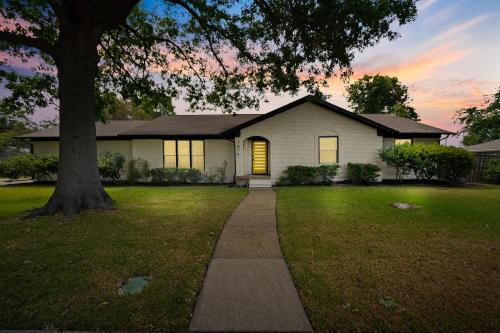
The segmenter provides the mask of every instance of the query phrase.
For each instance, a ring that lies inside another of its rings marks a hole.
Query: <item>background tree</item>
[[[156,118],[162,115],[171,113],[171,110],[163,107],[162,105],[158,106],[145,99],[141,104],[137,104],[129,100],[125,100],[110,91],[109,93],[104,93],[106,101],[101,102],[100,116],[100,120],[104,121],[111,120],[148,120]]]
[[[383,76],[377,74],[376,76],[365,75],[360,79],[351,84],[346,87],[347,93],[347,99],[350,105],[353,109],[355,113],[387,113],[406,118],[418,121],[419,117],[414,108],[408,104],[411,100],[408,94],[408,87],[402,84],[397,77]]]
[[[6,89],[11,91],[11,94],[0,99],[0,151],[6,155],[21,153],[30,148],[30,144],[16,139],[17,136],[36,130],[43,129],[48,127],[54,125],[54,120],[35,123],[26,116],[31,112],[30,105],[37,105],[42,108],[50,105],[54,101],[50,94],[45,94],[45,88],[54,86],[49,82],[53,81],[53,77],[44,75],[24,76],[12,71],[0,69],[0,81]],[[51,91],[52,95],[56,92]]]
[[[383,38],[393,39],[398,35],[390,28],[415,19],[416,11],[414,0],[371,1],[355,0],[340,2],[329,1],[249,0],[169,0],[141,3],[137,0],[3,0],[0,14],[5,23],[0,30],[0,48],[7,51],[10,56],[28,60],[36,60],[31,78],[51,77],[39,89],[39,94],[57,101],[60,115],[60,134],[58,179],[55,190],[49,201],[37,214],[52,214],[60,211],[68,215],[84,209],[108,207],[112,202],[100,183],[96,157],[95,120],[103,116],[107,92],[113,92],[136,105],[143,103],[172,112],[172,99],[182,97],[188,102],[191,110],[219,109],[228,112],[257,107],[265,93],[298,92],[301,88],[320,96],[320,89],[333,74],[347,76],[351,73],[350,65],[354,52],[373,45]],[[13,98],[26,106],[29,113],[41,102],[20,95]]]
[[[497,92],[485,100],[486,107],[482,108],[472,107],[460,110],[456,112],[456,118],[455,122],[463,126],[459,133],[464,135],[462,141],[463,145],[472,145],[497,139],[500,139],[500,88]]]
[[[29,152],[30,144],[24,141],[21,141],[15,137],[37,130],[45,129],[53,126],[56,124],[55,120],[47,120],[36,123],[27,119],[7,123],[4,127],[0,127],[0,156],[5,155],[3,156],[17,155],[17,154]]]
[[[19,123],[7,128],[0,128],[0,157],[6,157],[11,155],[15,155],[23,152],[27,150],[29,151],[30,145],[27,143],[16,139],[17,136],[30,132],[30,129],[26,128],[23,123]]]

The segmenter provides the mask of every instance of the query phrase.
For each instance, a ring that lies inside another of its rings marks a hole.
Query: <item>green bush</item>
[[[353,163],[348,163],[347,170],[348,168],[348,180],[354,184],[360,184],[367,185],[372,184],[377,182],[377,179],[381,170],[378,166],[373,164]]]
[[[12,179],[18,179],[22,177],[29,177],[37,181],[44,180],[57,173],[58,161],[57,155],[37,156],[29,154],[23,155],[15,156],[0,162],[0,175]]]
[[[427,145],[418,144],[414,145],[405,144],[399,145],[379,151],[379,156],[388,166],[396,168],[396,176],[399,180],[405,175],[414,174],[417,180],[429,180],[436,177],[451,183],[455,183],[461,181],[464,177],[470,173],[473,165],[473,155],[469,152],[462,148],[442,146],[437,144]]]
[[[201,182],[203,178],[201,171],[197,169],[190,169],[160,168],[156,168],[151,170],[151,181],[156,184],[172,185],[181,184],[196,184]]]
[[[48,154],[50,155],[34,158],[32,161],[32,175],[33,179],[38,180],[51,180],[51,176],[57,174],[58,170],[58,155],[54,154]]]
[[[303,166],[297,165],[299,166],[288,166],[279,179],[278,182],[279,185],[287,186],[294,185],[328,185],[332,184],[334,179],[337,174],[338,170],[338,165],[322,165],[318,167]]]
[[[411,173],[411,169],[409,167],[408,161],[412,146],[409,144],[405,144],[403,145],[399,145],[389,148],[383,149],[379,151],[379,156],[386,164],[389,167],[395,168],[396,172],[396,179],[402,179],[402,177]]]
[[[451,183],[457,183],[461,181],[468,175],[469,175],[473,167],[474,161],[474,157],[472,153],[462,148],[452,147],[443,147],[442,151],[438,157],[438,168],[439,172],[438,177]]]
[[[98,155],[98,166],[99,172],[102,178],[107,180],[116,181],[121,178],[121,172],[123,168],[125,162],[125,158],[122,154],[115,152],[106,152]]]
[[[498,158],[490,158],[486,165],[484,172],[484,177],[487,182],[493,184],[500,184],[500,157]]]
[[[128,183],[148,182],[151,175],[151,171],[150,166],[148,161],[138,158],[136,159],[131,159],[127,162],[127,166],[126,179]]]
[[[35,157],[32,155],[20,155],[18,156],[11,157],[0,162],[1,164],[0,170],[2,172],[1,176],[6,177],[12,179],[18,179],[22,177],[32,177],[33,172],[32,171],[32,159]]]

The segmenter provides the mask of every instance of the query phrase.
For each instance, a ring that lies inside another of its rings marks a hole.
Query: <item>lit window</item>
[[[178,142],[177,140],[178,156],[178,162],[177,167],[180,169],[185,169],[190,168],[190,141],[188,140],[179,140]]]
[[[319,137],[319,164],[333,164],[338,163],[338,137]]]
[[[395,139],[394,142],[395,145],[412,144],[412,139]]]
[[[177,164],[176,155],[177,157],[176,141],[174,140],[165,140],[164,143],[164,167],[167,168],[177,168]]]
[[[164,168],[190,168],[204,170],[204,140],[164,140]]]
[[[191,167],[194,169],[204,170],[204,142],[201,140],[192,140],[191,143],[192,163]]]

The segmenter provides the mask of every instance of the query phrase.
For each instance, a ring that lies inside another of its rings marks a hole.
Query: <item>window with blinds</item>
[[[338,137],[333,136],[331,137],[319,137],[319,164],[333,164],[338,163]]]
[[[164,168],[174,168],[183,169],[189,168],[203,170],[205,162],[204,157],[204,140],[164,140]]]

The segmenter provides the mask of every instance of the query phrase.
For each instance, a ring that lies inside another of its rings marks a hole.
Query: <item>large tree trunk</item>
[[[33,215],[41,215],[54,214],[60,212],[67,216],[83,210],[109,207],[113,202],[102,186],[97,165],[95,94],[95,82],[98,61],[96,36],[92,28],[82,29],[81,22],[76,22],[73,29],[67,26],[61,32],[59,43],[63,54],[57,61],[59,85],[60,115],[59,166],[55,190],[47,204]]]

